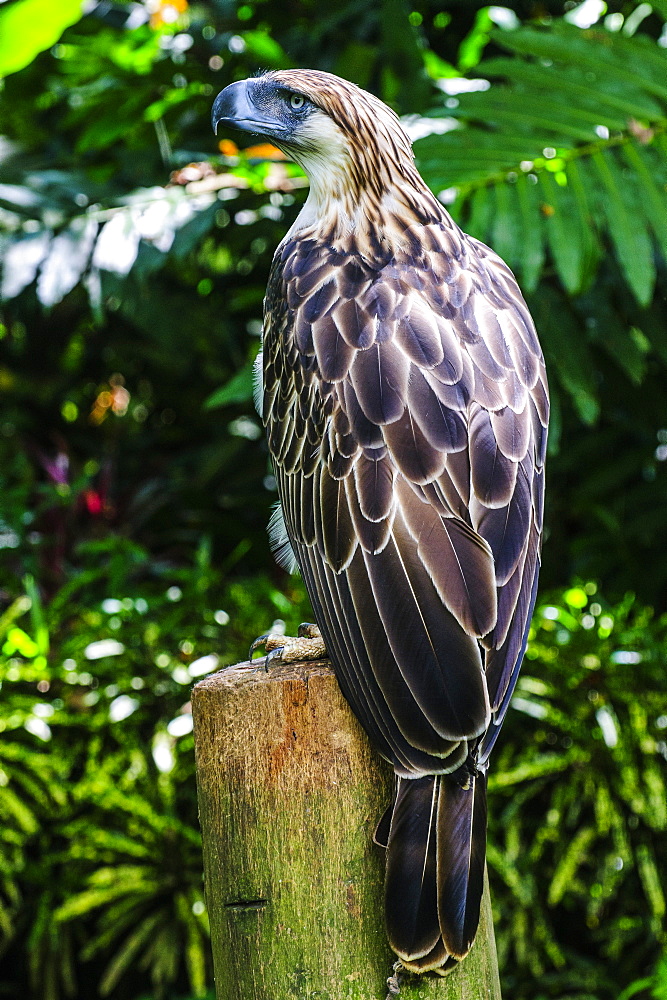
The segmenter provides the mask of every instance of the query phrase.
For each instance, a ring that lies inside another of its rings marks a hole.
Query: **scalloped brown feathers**
[[[539,566],[548,395],[543,359],[530,316],[510,270],[491,250],[462,233],[420,181],[399,125],[385,109],[373,134],[376,100],[326,74],[286,71],[268,76],[309,95],[348,134],[350,144],[368,147],[354,174],[360,199],[357,230],[335,225],[335,203],[328,206],[325,223],[293,228],[275,256],[266,298],[263,412],[288,534],[343,691],[374,743],[401,777],[387,848],[387,920],[390,942],[407,967],[420,971],[442,967],[467,953],[477,925],[484,864],[486,761],[508,704],[524,650]],[[362,172],[375,160],[383,169],[366,180]]]

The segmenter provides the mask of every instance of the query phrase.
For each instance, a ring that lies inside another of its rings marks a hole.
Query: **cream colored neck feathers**
[[[310,181],[310,191],[306,202],[284,242],[305,231],[337,248],[348,249],[352,243],[358,252],[371,259],[397,252],[407,247],[403,235],[407,227],[416,222],[423,223],[445,217],[444,211],[425,184],[415,168],[409,139],[396,117],[383,104],[355,87],[348,102],[334,101],[331,94],[313,94],[313,100],[321,104],[328,98],[326,111],[319,107],[312,111],[300,130],[298,146],[291,144],[286,151],[305,171]]]

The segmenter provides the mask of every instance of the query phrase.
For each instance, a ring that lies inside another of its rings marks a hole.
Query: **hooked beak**
[[[284,125],[269,117],[252,101],[253,91],[256,86],[256,80],[249,79],[232,83],[219,93],[214,102],[212,110],[212,127],[216,135],[220,125],[262,136],[279,137],[287,132]]]

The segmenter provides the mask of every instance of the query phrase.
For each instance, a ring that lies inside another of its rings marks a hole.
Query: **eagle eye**
[[[299,110],[303,108],[306,102],[305,96],[297,93],[292,93],[289,98],[290,107],[294,110]]]

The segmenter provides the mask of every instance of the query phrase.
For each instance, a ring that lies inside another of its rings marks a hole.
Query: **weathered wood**
[[[192,696],[200,815],[203,836],[205,876],[218,1000],[385,1000],[394,957],[386,941],[383,920],[383,857],[371,840],[375,824],[391,798],[392,770],[374,751],[341,695],[327,661],[270,668],[268,673],[248,663],[228,668],[197,683]],[[468,958],[446,978],[408,977],[401,984],[400,1000],[501,1000],[487,889],[478,938]]]

